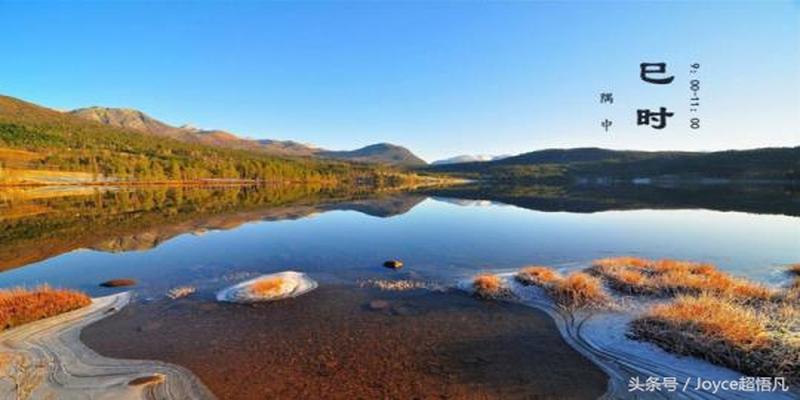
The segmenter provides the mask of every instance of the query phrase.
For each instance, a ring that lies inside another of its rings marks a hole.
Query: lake
[[[103,354],[127,358],[156,358],[189,367],[221,398],[245,398],[222,374],[236,380],[276,374],[303,385],[266,385],[259,391],[276,396],[423,396],[440,393],[462,396],[472,390],[502,397],[556,394],[574,398],[593,397],[604,391],[604,376],[560,341],[555,328],[541,312],[514,305],[492,306],[463,295],[390,293],[358,288],[371,279],[411,280],[454,289],[479,272],[508,273],[527,265],[548,265],[563,270],[585,269],[596,258],[627,255],[649,258],[672,258],[709,262],[730,273],[779,287],[790,280],[783,269],[800,258],[800,210],[795,190],[782,187],[714,187],[670,188],[648,187],[465,187],[425,188],[410,192],[302,187],[130,188],[47,188],[18,189],[0,194],[0,287],[47,285],[80,289],[96,296],[121,292],[97,284],[116,277],[136,279],[134,305],[87,330],[86,341]],[[261,307],[223,307],[214,302],[214,293],[231,284],[260,274],[289,270],[304,272],[321,284],[318,290],[302,297]],[[390,383],[375,384],[376,391],[364,392],[372,384],[358,380],[386,368],[408,370],[395,379],[410,381],[429,379],[421,390],[389,388]],[[164,296],[170,288],[189,285],[197,288],[199,293],[173,303]],[[577,385],[574,392],[554,386],[558,376],[586,379],[586,386]],[[346,345],[358,337],[383,358],[361,353]],[[548,375],[531,358],[564,359]],[[295,360],[284,368],[258,369],[266,361]],[[406,266],[396,271],[381,266],[388,259],[401,259]],[[333,377],[354,387],[333,389],[326,386]],[[276,353],[276,341],[295,351]],[[354,375],[336,376],[343,365]],[[431,352],[415,353],[425,343]],[[503,373],[490,374],[499,364]],[[530,381],[537,374],[548,379]],[[388,353],[394,364],[384,364]],[[452,376],[469,380],[452,382]]]
[[[490,199],[461,199],[443,194],[404,193],[347,195],[311,193],[289,194],[269,188],[159,189],[92,191],[66,197],[36,196],[20,200],[7,200],[1,221],[4,243],[0,264],[7,268],[0,276],[0,286],[48,284],[81,289],[96,294],[105,293],[96,283],[116,277],[131,277],[156,293],[172,286],[210,279],[232,271],[269,272],[291,268],[304,271],[323,281],[352,282],[357,279],[392,276],[381,265],[386,259],[399,258],[405,262],[404,273],[449,284],[482,271],[513,270],[525,265],[584,266],[593,259],[617,255],[634,255],[649,258],[676,258],[710,262],[729,272],[776,285],[786,279],[780,268],[800,259],[800,221],[797,216],[761,210],[721,211],[710,209],[656,209],[643,206],[635,209],[576,212],[510,205]],[[38,210],[34,215],[15,215],[13,210]]]

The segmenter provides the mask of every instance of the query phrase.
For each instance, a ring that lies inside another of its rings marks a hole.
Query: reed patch
[[[633,257],[617,257],[595,260],[588,269],[563,276],[551,268],[538,266],[522,268],[515,277],[521,284],[541,286],[559,306],[571,309],[607,306],[612,303],[612,297],[605,290],[606,285],[620,294],[661,300],[631,322],[628,333],[632,338],[651,342],[670,352],[694,356],[755,376],[782,376],[793,382],[800,382],[800,271],[800,267],[792,266],[789,271],[797,274],[793,283],[782,289],[775,289],[727,274],[711,264],[678,260],[651,260]]]
[[[754,376],[780,376],[794,382],[800,382],[800,314],[800,310],[795,306],[773,302],[756,303],[743,301],[736,296],[721,296],[710,293],[702,293],[698,295],[679,295],[671,302],[653,306],[630,324],[630,335],[634,338],[649,341],[668,351],[680,354],[696,356],[717,364],[729,367]]]
[[[544,285],[551,284],[564,278],[559,273],[551,268],[543,266],[529,266],[521,269],[515,276],[518,281],[524,284],[533,285]]]
[[[514,277],[523,284],[540,286],[551,296],[556,304],[569,309],[602,307],[608,305],[610,298],[604,288],[601,280],[584,272],[574,272],[564,277],[552,268],[540,266],[522,268]]]
[[[87,306],[91,303],[91,298],[85,294],[77,291],[64,289],[56,289],[43,285],[32,289],[16,288],[0,290],[0,330],[8,329],[31,322],[50,317]]]
[[[627,257],[601,259],[594,261],[588,271],[604,280],[614,290],[627,295],[658,296],[672,299],[653,306],[630,323],[629,335],[636,339],[649,341],[671,352],[694,356],[756,376],[782,376],[796,382],[800,381],[800,277],[789,287],[778,290],[724,273],[711,264],[677,260],[651,260]]]
[[[563,279],[555,281],[550,288],[552,295],[557,303],[570,308],[584,308],[601,307],[609,303],[609,298],[601,282],[598,278],[582,272],[576,272],[568,275]]]
[[[486,273],[484,274],[480,274],[473,278],[472,286],[474,290],[475,295],[481,298],[488,299],[499,299],[513,297],[512,293],[499,277],[492,274]]]
[[[763,285],[735,277],[720,271],[713,264],[676,260],[651,260],[629,257],[596,259],[589,268],[589,272],[604,279],[612,289],[625,294],[642,295],[673,296],[681,294],[699,294],[703,292],[711,292],[722,295],[735,297],[745,301],[762,301],[774,299],[777,292]]]

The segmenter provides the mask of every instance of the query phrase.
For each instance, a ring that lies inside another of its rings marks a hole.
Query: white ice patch
[[[238,303],[250,303],[266,301],[274,301],[302,295],[318,287],[317,282],[313,280],[303,273],[292,271],[284,271],[284,272],[262,275],[250,280],[235,285],[227,288],[217,293],[217,300],[220,301]],[[260,282],[268,282],[271,281],[276,281],[279,286],[271,290],[265,291],[253,290],[255,285]]]

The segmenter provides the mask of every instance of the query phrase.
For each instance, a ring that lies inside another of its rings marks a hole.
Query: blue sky
[[[404,2],[312,3],[280,2],[0,2],[0,55],[0,92],[61,110],[94,105],[136,108],[169,123],[224,129],[252,138],[291,139],[333,149],[351,149],[379,141],[406,145],[428,161],[459,154],[516,153],[551,147],[601,146],[611,148],[705,150],[800,144],[800,2],[716,2],[646,3],[624,2]],[[676,113],[663,131],[636,125],[636,109],[664,106]],[[639,63],[664,61],[676,81],[663,87],[639,80]],[[698,61],[701,104],[697,115],[689,115],[689,65]],[[613,92],[615,104],[599,104],[600,92]],[[689,117],[700,117],[701,129],[689,130]],[[599,125],[606,118],[614,122],[608,134]]]

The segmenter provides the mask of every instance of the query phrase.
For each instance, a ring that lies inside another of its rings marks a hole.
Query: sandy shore
[[[191,398],[195,399],[214,398],[207,388],[188,371],[180,367],[156,361],[119,360],[102,357],[81,343],[79,339],[81,330],[87,325],[114,314],[127,305],[131,299],[128,293],[119,294],[94,299],[90,306],[54,317],[31,323],[0,333],[0,398],[67,399],[163,399]]]
[[[324,286],[303,296],[274,303],[250,305],[220,304],[208,296],[134,305],[85,329],[81,338],[92,348],[107,356],[124,358],[157,359],[189,368],[221,399],[307,398],[546,398],[587,399],[600,397],[606,390],[607,376],[564,342],[550,318],[543,313],[521,305],[481,302],[460,292],[434,293],[422,290],[397,293],[345,286]]]

